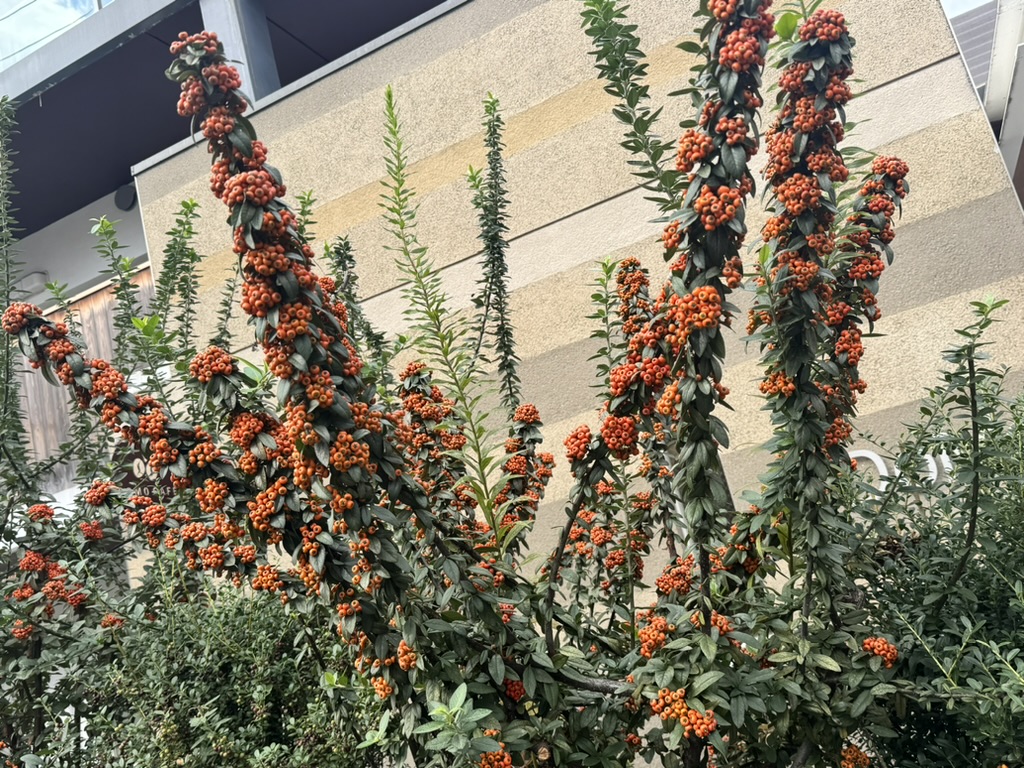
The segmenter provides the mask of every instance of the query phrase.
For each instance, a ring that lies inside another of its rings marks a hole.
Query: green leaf
[[[499,654],[493,654],[489,660],[488,665],[489,672],[493,680],[498,684],[502,684],[505,678],[505,666],[504,661]]]
[[[716,652],[716,643],[709,635],[701,634],[699,638],[699,647],[708,660],[713,660]]]
[[[858,717],[865,712],[873,700],[872,690],[863,690],[854,702],[851,708],[851,717]]]
[[[698,695],[705,690],[714,684],[724,676],[724,673],[719,671],[708,671],[700,675],[690,683],[687,689],[689,695],[694,696]]]
[[[817,667],[838,673],[841,672],[841,668],[838,662],[830,656],[823,654],[810,654],[809,661],[811,665]]]
[[[467,697],[468,689],[466,684],[462,683],[453,693],[448,705],[448,708],[453,711],[461,708],[465,703]]]
[[[799,15],[794,12],[781,13],[776,22],[775,30],[781,40],[791,40],[799,24]]]

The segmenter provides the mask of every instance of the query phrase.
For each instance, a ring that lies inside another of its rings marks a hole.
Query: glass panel
[[[57,38],[60,34],[99,10],[98,0],[0,0],[0,70],[5,69],[43,45]]]

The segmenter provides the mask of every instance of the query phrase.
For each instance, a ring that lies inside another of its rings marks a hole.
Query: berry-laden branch
[[[449,670],[476,681],[476,695],[501,723],[507,698],[488,656],[477,662],[467,649],[481,641],[495,658],[529,659],[523,681],[532,694],[538,677],[551,682],[546,707],[561,712],[563,694],[548,671],[554,663],[537,649],[535,624],[515,616],[518,602],[527,617],[535,612],[519,583],[505,583],[506,564],[493,552],[500,537],[468,519],[460,531],[429,500],[442,474],[409,470],[402,451],[418,436],[439,443],[465,440],[464,447],[450,446],[475,463],[440,496],[451,500],[468,491],[494,532],[502,486],[490,487],[487,430],[479,418],[460,327],[451,322],[437,275],[415,235],[415,216],[395,102],[389,89],[386,102],[388,189],[384,204],[401,266],[411,278],[409,311],[454,400],[450,402],[413,368],[405,379],[408,413],[388,415],[360,376],[361,363],[348,333],[345,304],[333,298],[334,282],[314,275],[312,251],[297,230],[297,218],[280,198],[285,190],[278,172],[266,164],[267,151],[242,113],[247,107],[236,76],[214,34],[183,35],[172,50],[178,57],[167,73],[183,86],[179,112],[199,117],[213,157],[211,189],[227,206],[244,279],[242,303],[279,385],[290,451],[274,460],[280,470],[273,484],[253,499],[253,512],[295,556],[310,592],[328,593],[338,608],[340,633],[359,651],[358,667],[370,676],[379,695],[401,709],[407,735],[420,746],[427,740],[412,733],[426,702],[417,669]],[[535,443],[536,412],[517,413],[523,443]],[[538,454],[536,488],[543,486],[544,457]],[[611,686],[592,681],[575,689],[606,690]],[[344,541],[354,554],[340,553]],[[456,466],[440,460],[438,469]],[[511,603],[499,601],[505,590]]]
[[[866,388],[856,368],[863,353],[860,325],[879,318],[875,294],[883,264],[879,254],[893,238],[891,218],[906,190],[906,165],[892,158],[877,158],[844,227],[835,225],[839,213],[837,188],[850,174],[837,145],[844,139],[845,106],[853,95],[846,81],[852,73],[853,44],[842,13],[817,9],[798,27],[795,41],[783,43],[784,67],[780,77],[780,115],[767,135],[769,159],[764,173],[771,187],[770,217],[762,233],[765,242],[757,268],[757,298],[748,328],[761,343],[765,375],[759,389],[768,397],[775,434],[767,449],[775,455],[754,515],[744,517],[736,528],[737,537],[774,539],[776,525],[783,527],[789,547],[790,583],[784,595],[795,593],[797,634],[779,633],[770,641],[781,650],[769,659],[798,661],[794,682],[814,691],[813,702],[802,702],[799,717],[793,721],[798,738],[806,739],[797,754],[807,760],[807,743],[821,742],[820,733],[848,720],[834,700],[844,689],[816,667],[837,672],[856,661],[836,652],[843,647],[851,655],[859,650],[852,635],[860,630],[856,608],[842,603],[855,590],[844,563],[849,553],[844,540],[852,530],[837,486],[852,466],[844,446],[851,434],[857,396]],[[873,699],[865,690],[851,711],[859,716]],[[811,650],[819,646],[834,657],[827,663]]]
[[[41,370],[47,379],[67,385],[80,409],[94,411],[106,427],[124,443],[138,450],[153,471],[169,482],[175,492],[193,501],[203,519],[184,513],[169,514],[166,506],[145,495],[129,498],[122,518],[132,534],[143,533],[151,547],[182,548],[182,555],[192,565],[252,581],[254,588],[284,589],[285,581],[277,572],[248,541],[251,534],[262,548],[282,541],[284,535],[269,524],[264,499],[285,486],[277,460],[290,454],[286,428],[270,415],[248,411],[242,403],[242,390],[252,385],[231,356],[215,347],[201,354],[191,363],[190,374],[231,425],[230,440],[241,453],[233,458],[202,428],[172,421],[165,406],[154,397],[130,393],[125,376],[103,359],[86,359],[65,324],[44,319],[38,307],[16,302],[3,314],[2,329],[17,339],[31,366]],[[287,579],[293,592],[298,578]]]
[[[398,553],[391,528],[402,521],[382,508],[380,491],[386,488],[392,509],[426,510],[423,492],[403,477],[404,462],[386,436],[382,407],[374,402],[374,390],[359,377],[362,364],[348,333],[345,306],[331,298],[334,282],[314,275],[312,250],[297,232],[296,216],[280,198],[285,190],[278,171],[266,163],[268,152],[243,114],[247,106],[236,69],[228,65],[215,35],[204,33],[183,37],[171,47],[177,57],[167,75],[182,85],[179,114],[199,117],[212,154],[211,191],[228,206],[235,248],[243,263],[242,308],[249,316],[272,373],[281,380],[278,392],[294,451],[286,459],[292,475],[278,478],[278,488],[262,493],[254,502],[269,513],[269,526],[281,532],[286,549],[299,552],[300,568],[312,592],[325,581],[328,589],[353,590],[364,596],[358,620],[342,622],[346,634],[356,631],[357,622],[377,635],[386,631],[388,619],[371,608],[373,594],[382,590],[386,602],[398,602],[408,584],[407,565]],[[352,567],[345,539],[361,554]]]
[[[762,525],[783,512],[792,541],[804,541],[806,564],[802,633],[807,633],[816,579],[824,594],[836,594],[847,582],[829,534],[841,527],[831,486],[834,474],[850,464],[843,444],[850,438],[857,397],[865,388],[857,367],[863,353],[860,325],[880,317],[875,296],[883,262],[879,253],[893,238],[891,218],[906,190],[906,164],[892,158],[876,158],[845,228],[836,230],[837,184],[846,181],[849,172],[837,147],[844,135],[845,105],[853,95],[845,81],[852,73],[852,41],[841,13],[823,10],[813,13],[798,30],[798,41],[788,46],[780,84],[781,114],[768,135],[769,161],[764,173],[772,188],[772,217],[765,226],[758,282],[758,301],[751,313],[750,332],[759,331],[766,371],[760,390],[769,397],[777,434],[769,449],[779,457],[772,465],[771,481],[760,504]]]
[[[725,346],[723,328],[730,326],[735,309],[726,300],[742,279],[740,252],[745,236],[745,199],[753,192],[754,182],[747,163],[758,147],[757,111],[763,103],[759,92],[765,53],[774,32],[769,0],[715,1],[701,7],[706,20],[699,35],[707,44],[705,61],[687,89],[700,113],[698,121],[684,121],[685,132],[679,142],[676,170],[685,181],[684,193],[662,237],[671,276],[653,302],[647,297],[648,279],[635,261],[624,262],[619,280],[624,334],[629,342],[628,361],[611,372],[611,414],[632,414],[647,421],[646,432],[661,440],[672,464],[666,473],[672,476],[667,519],[670,541],[690,539],[697,545],[704,628],[710,632],[713,537],[722,511],[733,509],[719,451],[728,444],[727,428],[713,412],[729,393],[722,381]],[[652,469],[655,478],[661,474],[661,466]]]

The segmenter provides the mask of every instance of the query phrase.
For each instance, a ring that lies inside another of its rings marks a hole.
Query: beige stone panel
[[[597,82],[590,79],[510,119],[507,133],[511,236],[534,230],[564,215],[599,202],[634,186],[625,166],[625,156],[617,147],[622,127],[608,115],[610,103]],[[853,140],[873,146],[943,117],[977,108],[977,103],[959,58],[951,58],[895,81],[887,87],[870,91],[850,106],[850,118],[856,121],[881,113],[894,117],[863,124]],[[424,244],[438,244],[438,264],[444,266],[474,253],[476,229],[464,178],[467,165],[482,164],[481,135],[476,135],[413,165],[413,183],[422,197],[421,239]],[[401,280],[383,249],[387,239],[379,224],[379,184],[373,183],[325,204],[316,210],[321,232],[346,232],[367,256],[372,269],[364,287],[371,296]],[[668,103],[661,125],[672,126],[689,111],[686,103],[667,99],[667,93],[684,85],[691,60],[675,48],[675,41],[652,52],[650,81],[654,103]],[[938,83],[946,83],[950,98],[936,98]]]
[[[481,101],[490,89],[498,93],[509,116],[517,114],[586,80],[597,87],[588,50],[589,40],[581,31],[578,3],[554,0],[521,14],[455,50],[448,51],[417,70],[392,78],[403,118],[404,133],[413,164],[442,152],[436,166],[463,173],[466,165],[483,152],[466,153],[470,146],[479,147]],[[280,167],[294,190],[313,188],[323,201],[332,201],[349,192],[371,187],[370,200],[376,201],[375,181],[381,177],[383,93],[378,87],[340,104],[331,100],[332,80],[347,77],[343,70],[254,115],[254,125],[271,148],[271,161]],[[642,26],[656,45],[679,34],[678,16],[688,18],[693,9],[680,9],[677,3],[647,3]],[[152,201],[153,206],[168,198],[173,202],[199,190],[191,162],[184,176],[188,183]],[[449,163],[447,149],[472,137],[478,139],[463,146],[458,164]],[[203,233],[199,243],[212,253],[220,244]],[[428,166],[421,175],[425,190],[438,184],[428,180],[436,169]],[[574,114],[575,99],[566,99],[567,114]],[[591,116],[595,113],[592,104],[583,114]],[[387,48],[371,56],[387,56]],[[189,152],[203,154],[202,147]],[[157,173],[162,166],[142,175]],[[205,178],[206,170],[195,175]]]
[[[959,55],[955,40],[939,0],[900,0],[894,3],[883,0],[839,0],[825,5],[842,11],[846,17],[852,35],[856,41],[854,52],[856,73],[853,77],[863,80],[855,90],[872,89],[916,71],[939,59]],[[960,62],[961,70],[966,74],[966,67]]]
[[[1017,275],[981,288],[953,295],[883,319],[879,329],[887,336],[865,340],[866,353],[859,370],[870,386],[860,400],[860,413],[871,414],[917,399],[931,378],[925,372],[935,371],[941,364],[941,353],[956,341],[952,330],[972,323],[970,302],[990,296],[1009,299],[1010,303],[1000,314],[1002,321],[989,330],[986,338],[992,344],[988,351],[1001,363],[1016,368],[1024,367],[1024,347],[1018,331],[1024,319],[1024,275]],[[730,428],[733,450],[762,444],[771,434],[756,414],[763,402],[752,385],[760,376],[756,360],[727,368],[727,378],[735,384],[730,400],[737,411],[722,416]]]
[[[586,326],[577,321],[589,300],[589,291],[579,291],[582,273],[576,272],[565,280],[576,290],[561,292],[562,273],[579,267],[588,272],[592,262],[612,253],[651,256],[662,225],[650,221],[657,212],[639,189],[574,213],[546,227],[538,228],[512,241],[509,252],[510,283],[514,291],[542,280],[548,282],[543,294],[549,298],[555,318],[551,312],[518,314],[517,324],[535,340],[529,346],[533,354],[559,346],[578,329]],[[1009,186],[1008,178],[992,142],[984,116],[969,99],[952,98],[944,102],[944,111],[909,110],[905,121],[878,121],[866,124],[857,141],[884,154],[897,154],[911,163],[912,196],[898,225],[902,227]],[[960,73],[944,62],[931,70],[864,97],[872,111],[890,108],[912,97],[902,87],[917,92],[917,78],[934,80],[934,74],[954,76]],[[479,274],[478,260],[470,257],[443,270],[445,287],[455,308],[467,305]],[[394,334],[405,326],[396,289],[364,301],[368,313],[379,326]],[[765,216],[756,204],[748,214],[748,227],[758,232]],[[537,333],[530,333],[530,322],[542,323]],[[547,332],[553,324],[561,330],[557,335]],[[961,177],[965,183],[950,183]]]
[[[885,315],[878,329],[885,334],[888,317],[946,297],[952,291],[983,290],[987,284],[1021,274],[1024,269],[1018,250],[1008,244],[1024,242],[1024,224],[1013,188],[902,227],[895,245],[896,260],[883,277],[880,297]],[[591,296],[597,271],[596,265],[585,263],[541,280],[511,294],[511,306],[518,347],[527,364],[522,372],[525,398],[535,402],[545,415],[576,411],[592,398],[585,385],[565,376],[558,387],[547,386],[562,371],[592,370],[593,366],[587,359],[599,346],[587,338],[593,329]],[[643,241],[610,254],[614,259],[637,255],[654,276],[665,274],[659,247],[652,242]],[[760,354],[756,345],[748,345],[740,323],[734,332],[727,332],[727,361],[731,365]],[[732,297],[743,315],[752,302],[752,294],[741,290]],[[972,254],[984,254],[984,267],[968,256]],[[749,384],[725,382],[734,389]],[[943,279],[930,279],[932,275],[941,275]]]
[[[400,91],[405,91],[406,132],[413,158],[432,156],[416,180],[428,192],[453,174],[462,175],[467,164],[480,155],[476,122],[465,117],[479,111],[479,99],[485,88],[476,89],[476,79],[500,77],[506,87],[500,90],[511,120],[509,125],[510,154],[514,155],[524,136],[558,133],[568,122],[607,112],[607,101],[593,77],[573,3],[552,2],[521,15],[468,45],[446,54],[398,82]],[[320,117],[299,120],[318,90],[329,92],[332,78],[343,78],[344,70],[262,111],[255,119],[262,135],[272,143],[275,160],[296,188],[312,188],[327,202],[321,208],[322,235],[331,235],[375,214],[378,188],[371,180],[379,177],[379,142],[366,139],[380,135],[380,94],[371,92],[323,114],[324,93],[319,97]],[[656,93],[680,85],[679,73],[685,71],[685,57],[671,44],[656,45],[666,38],[665,31],[679,28],[680,10],[672,4],[644,3],[637,19],[647,40],[653,44],[650,79]],[[175,158],[141,177],[140,184],[145,191],[149,175],[173,168],[190,182],[146,206],[150,220],[151,253],[158,253],[159,236],[171,223],[169,207],[185,196],[210,197],[205,192],[205,164]],[[899,77],[907,71],[905,62],[926,63],[948,53],[942,44],[933,46],[918,59],[902,58],[903,65],[878,68],[879,77]],[[207,227],[202,225],[199,245],[204,251],[217,252],[222,239]],[[536,111],[517,114],[552,89],[568,88]],[[596,162],[615,150],[614,142],[600,142],[591,156]],[[521,77],[509,77],[508,60],[530,63]],[[927,17],[927,3],[910,3],[909,15]],[[629,178],[620,164],[614,164],[620,188],[628,188]],[[875,61],[869,46],[864,59],[870,60],[866,87],[876,84],[871,75]],[[450,215],[434,214],[438,229],[443,232]],[[460,72],[459,89],[451,89],[452,72]],[[362,186],[350,195],[337,196],[361,182]],[[572,39],[580,40],[580,47],[565,46]],[[454,139],[463,141],[454,147],[443,146]],[[457,251],[444,242],[446,254]],[[580,188],[595,190],[589,182]]]

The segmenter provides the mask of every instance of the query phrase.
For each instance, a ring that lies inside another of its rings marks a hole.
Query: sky
[[[59,32],[69,28],[96,9],[96,0],[0,0],[0,69],[7,67],[39,46],[57,37]]]

